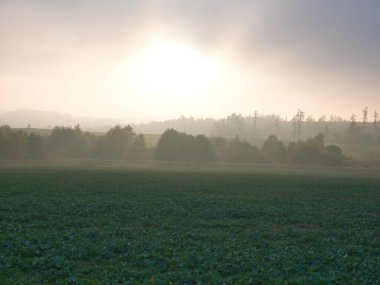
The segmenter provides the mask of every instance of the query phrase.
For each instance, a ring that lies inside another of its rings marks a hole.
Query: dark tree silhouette
[[[356,121],[356,116],[354,113],[351,117],[350,124],[349,122],[348,131],[347,129],[348,135],[352,138],[354,138],[359,134],[360,130],[360,129]]]
[[[217,160],[221,161],[225,161],[227,145],[227,141],[226,138],[220,137],[213,137],[209,139],[215,155],[216,155]]]
[[[341,148],[335,145],[327,145],[325,149],[325,154],[323,163],[326,165],[333,166],[338,166],[344,164],[346,159],[343,155]]]
[[[133,128],[130,126],[122,127],[118,125],[112,128],[106,133],[104,141],[104,149],[103,153],[106,158],[118,159],[122,158],[123,159],[127,158],[129,152],[132,144],[135,133],[133,132]]]
[[[169,161],[189,161],[191,158],[191,144],[190,140],[185,133],[180,133],[173,129],[169,129],[162,134],[158,143],[156,150],[156,159],[160,160]]]
[[[230,141],[226,150],[225,158],[227,162],[238,162],[245,163],[254,162],[258,161],[259,152],[257,148],[257,147],[254,146],[236,136],[235,138]]]
[[[43,154],[43,143],[42,138],[41,136],[37,134],[32,133],[28,136],[27,141],[27,146],[28,158],[33,159],[38,159],[42,158]]]
[[[365,107],[362,112],[363,112],[363,122],[362,120],[363,127],[365,127],[367,123],[368,119],[368,107]]]
[[[9,126],[2,126],[0,129],[0,149],[1,157],[7,159],[24,159],[27,155],[27,133],[21,130],[14,131],[13,132]]]
[[[280,134],[280,124],[281,122],[280,117],[277,116],[275,120],[275,131],[277,138]]]
[[[323,135],[321,133],[313,138],[309,139],[305,141],[301,141],[301,140],[296,143],[290,143],[288,148],[288,152],[291,162],[303,164],[320,164],[323,156],[324,150],[324,144]]]
[[[253,121],[253,134],[255,138],[257,134],[257,125],[258,115],[258,111],[255,110],[254,112]]]
[[[296,139],[300,139],[301,137],[302,129],[302,125],[305,117],[305,113],[299,109],[296,114],[297,115],[294,115],[291,121],[291,123],[294,129],[294,134]]]
[[[10,136],[12,132],[11,128],[9,126],[5,125],[4,125],[0,127],[0,158],[5,158],[9,142],[8,144],[8,141]]]
[[[195,137],[193,149],[193,157],[195,161],[205,162],[209,161],[213,161],[216,160],[216,156],[209,140],[206,136],[202,135],[199,135]]]
[[[158,143],[156,151],[156,157],[158,160],[173,161],[188,161],[192,160],[202,162],[215,160],[216,157],[210,142],[207,137],[203,135],[199,135],[195,137],[188,135],[184,133],[180,133],[173,129],[169,129],[162,135]]]
[[[129,159],[136,162],[137,161],[143,161],[146,155],[146,147],[145,138],[142,134],[138,134],[140,135],[135,136],[129,152]]]
[[[373,121],[374,127],[377,127],[378,123],[378,119],[379,117],[377,112],[375,109],[374,114],[374,123]]]
[[[54,157],[60,157],[64,158],[71,157],[87,157],[89,150],[89,144],[87,139],[85,135],[81,130],[79,125],[76,125],[74,129],[69,127],[54,127],[49,138],[49,144],[50,154]]]
[[[285,145],[280,141],[278,140],[277,136],[273,135],[271,135],[264,143],[261,151],[264,161],[275,162],[283,162],[287,159],[286,158],[287,153]]]

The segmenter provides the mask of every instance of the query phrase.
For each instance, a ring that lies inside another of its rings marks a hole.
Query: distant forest
[[[275,135],[283,142],[287,143],[301,139],[305,140],[320,133],[324,134],[324,140],[329,143],[380,144],[380,130],[378,112],[365,107],[356,115],[352,115],[349,121],[335,115],[325,116],[315,118],[299,109],[290,119],[274,115],[264,115],[254,111],[250,116],[244,116],[235,113],[221,119],[198,119],[190,117],[182,117],[170,120],[136,124],[128,123],[128,119],[119,121],[108,119],[94,119],[75,117],[58,113],[26,110],[22,110],[0,114],[0,125],[7,125],[25,128],[25,127],[51,129],[53,125],[61,125],[73,127],[79,123],[84,131],[104,133],[116,125],[124,126],[129,125],[138,133],[149,134],[163,134],[168,128],[194,135],[202,134],[208,137],[223,137],[229,139],[238,136],[252,144],[261,146],[270,135]]]
[[[380,128],[376,111],[370,116],[368,108],[364,108],[360,120],[353,114],[350,121],[345,121],[338,117],[332,116],[328,119],[322,117],[316,120],[299,109],[291,120],[286,120],[274,115],[261,116],[256,112],[251,116],[244,117],[238,114],[233,114],[224,119],[198,119],[181,117],[175,120],[154,123],[122,126],[118,125],[110,128],[104,133],[94,133],[85,131],[78,125],[72,127],[58,126],[46,132],[36,131],[30,127],[22,129],[13,129],[6,125],[0,126],[0,160],[28,160],[51,159],[112,159],[136,162],[157,160],[162,161],[252,163],[276,163],[318,165],[349,165],[353,163],[351,159],[347,158],[338,145],[342,143],[349,144],[367,144],[380,145]],[[157,145],[147,147],[145,134],[152,134],[162,129]]]
[[[258,163],[270,163],[312,165],[341,166],[351,165],[353,162],[345,156],[339,146],[325,143],[324,134],[320,133],[306,140],[299,139],[287,144],[279,140],[276,134],[269,135],[260,148],[236,135],[232,138],[225,138],[221,136],[209,137],[202,135],[192,135],[172,129],[168,129],[160,136],[157,146],[149,148],[146,146],[144,134],[136,134],[131,126],[124,127],[117,125],[104,134],[95,134],[82,131],[79,125],[73,127],[56,127],[46,135],[36,133],[32,131],[12,129],[6,125],[0,127],[0,160],[31,160],[54,159],[100,159],[123,160],[134,162],[155,161],[198,162]],[[358,130],[352,133],[351,124],[347,131],[351,135],[361,134]],[[355,128],[360,128],[356,124]]]
[[[227,138],[233,138],[237,136],[246,140],[251,143],[262,145],[265,139],[274,134],[283,141],[287,142],[310,138],[320,133],[324,134],[324,141],[332,143],[347,143],[376,144],[380,144],[380,135],[379,116],[376,110],[370,113],[366,106],[361,112],[360,116],[352,114],[350,121],[344,120],[338,116],[332,115],[329,117],[323,116],[317,119],[306,115],[302,110],[298,110],[290,120],[282,118],[277,115],[260,115],[257,111],[249,116],[244,116],[234,113],[223,119],[198,119],[182,117],[177,119],[160,122],[153,122],[145,124],[132,125],[135,130],[139,132],[148,134],[153,133],[162,133],[167,129],[173,128],[179,131],[194,135],[201,134],[211,137],[221,136]]]

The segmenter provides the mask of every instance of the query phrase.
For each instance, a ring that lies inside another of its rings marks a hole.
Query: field
[[[1,167],[0,174],[0,284],[380,284],[380,175],[345,175],[317,174],[276,173],[249,171],[242,173],[226,171],[204,171],[152,169],[68,167]]]

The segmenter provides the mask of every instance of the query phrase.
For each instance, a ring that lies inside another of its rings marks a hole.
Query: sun
[[[138,72],[141,83],[152,92],[159,95],[180,97],[181,96],[195,96],[208,86],[217,77],[218,67],[212,58],[204,55],[188,46],[179,43],[165,42],[153,46],[144,50],[140,56]]]

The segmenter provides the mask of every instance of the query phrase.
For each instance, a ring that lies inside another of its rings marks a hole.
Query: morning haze
[[[99,0],[0,0],[0,284],[187,284],[266,284],[380,284],[380,99],[380,0],[374,0]]]
[[[250,115],[256,109],[263,113],[273,113],[290,118],[298,108],[318,117],[324,114],[336,114],[348,119],[354,113],[358,113],[358,106],[379,109],[380,45],[380,1],[242,1],[5,1],[0,2],[0,95],[2,112],[24,109],[56,111],[74,115],[106,118],[129,117],[142,121],[166,119],[184,116],[221,118],[234,112]]]

